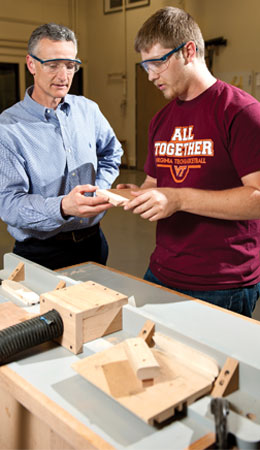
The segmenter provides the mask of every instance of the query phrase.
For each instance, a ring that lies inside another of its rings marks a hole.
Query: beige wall
[[[103,0],[88,0],[88,15],[87,19],[88,35],[88,50],[89,74],[88,93],[89,97],[97,101],[114,128],[120,139],[126,139],[128,143],[128,151],[130,155],[130,164],[135,166],[135,65],[140,59],[139,55],[134,52],[133,46],[134,38],[140,26],[152,13],[161,7],[168,5],[182,7],[192,14],[201,27],[205,40],[221,36],[227,39],[229,45],[219,48],[218,56],[214,56],[214,73],[226,81],[235,83],[255,96],[260,100],[260,87],[256,87],[256,75],[260,70],[260,60],[258,48],[260,41],[260,28],[258,22],[260,15],[260,0],[254,0],[158,0],[150,0],[150,6],[127,11],[125,18],[123,13],[103,15]],[[108,75],[127,72],[126,108],[122,108],[125,90],[124,80]]]
[[[0,0],[0,61],[18,61],[21,65],[21,77],[20,84],[22,95],[25,86],[23,72],[24,57],[26,53],[26,43],[31,32],[38,24],[51,21],[65,24],[73,28],[76,32],[79,39],[79,56],[85,65],[84,94],[98,103],[115,130],[119,138],[127,140],[130,165],[135,166],[135,64],[141,59],[134,51],[133,46],[134,38],[140,26],[152,13],[161,7],[168,5],[183,7],[194,16],[200,25],[205,39],[223,36],[229,41],[227,47],[222,47],[214,60],[214,73],[227,81],[237,80],[244,88],[260,99],[260,87],[256,84],[257,75],[260,71],[260,61],[258,48],[260,40],[260,28],[258,24],[260,13],[260,0],[150,0],[150,6],[129,10],[124,13],[103,14],[103,0]]]

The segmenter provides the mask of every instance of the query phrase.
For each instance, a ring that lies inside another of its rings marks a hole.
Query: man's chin
[[[176,97],[173,93],[168,91],[169,90],[165,90],[164,92],[163,90],[163,94],[166,100],[170,100],[168,101],[175,99],[173,98],[177,98]]]
[[[55,97],[63,97],[68,93],[69,89],[67,86],[65,87],[53,87],[52,91],[53,91]]]

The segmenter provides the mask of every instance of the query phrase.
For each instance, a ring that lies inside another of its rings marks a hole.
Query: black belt
[[[72,231],[62,232],[56,235],[49,239],[57,240],[68,241],[80,242],[91,237],[95,235],[99,232],[99,224],[94,225],[94,226],[82,229]]]

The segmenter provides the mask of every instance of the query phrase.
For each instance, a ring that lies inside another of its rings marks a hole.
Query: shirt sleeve
[[[249,174],[260,170],[260,103],[254,102],[244,108],[235,116],[230,128],[230,150],[233,163],[240,178]]]
[[[34,230],[49,231],[58,228],[67,222],[61,215],[60,205],[62,197],[56,197],[44,198],[43,196],[29,193],[30,187],[30,180],[26,172],[26,163],[21,156],[5,146],[0,138],[0,203],[1,219],[9,225],[19,228]]]

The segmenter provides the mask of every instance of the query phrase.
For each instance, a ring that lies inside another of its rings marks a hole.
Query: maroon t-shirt
[[[196,98],[190,101],[173,100],[155,115],[151,122],[149,132],[149,150],[145,166],[146,173],[157,180],[157,187],[172,187],[176,188],[189,187],[208,190],[221,190],[242,186],[241,177],[260,170],[260,103],[251,96],[243,91],[218,80],[215,84]],[[155,276],[170,286],[196,290],[212,290],[238,287],[254,284],[260,281],[260,220],[246,220],[236,221],[215,219],[184,212],[177,212],[168,218],[159,220],[157,226],[156,247],[151,257],[150,267]]]

